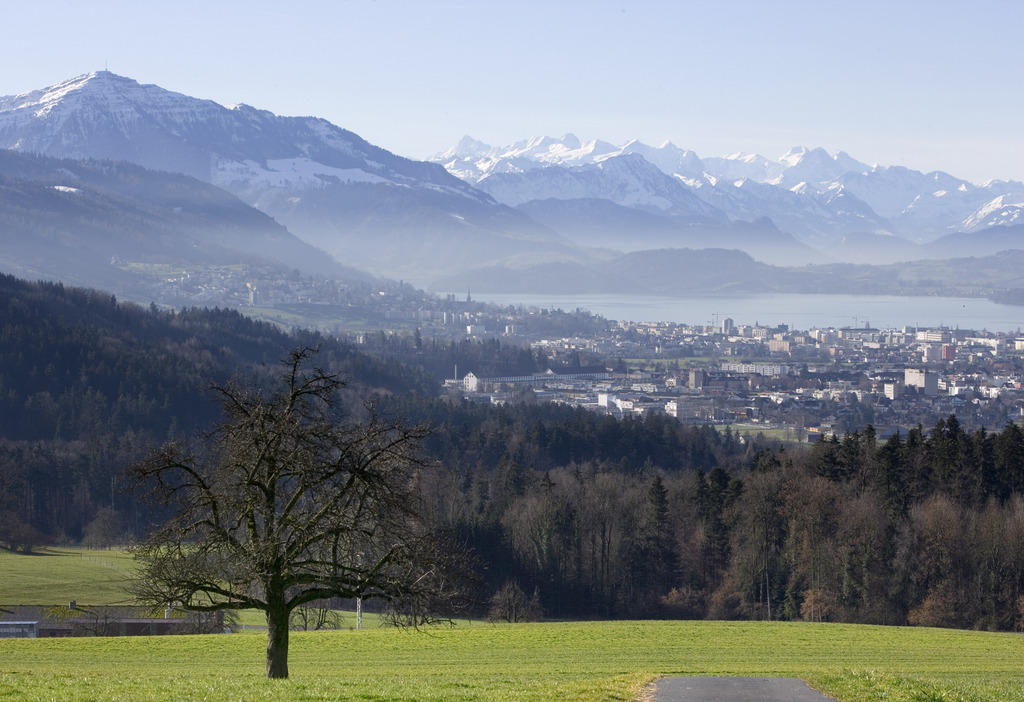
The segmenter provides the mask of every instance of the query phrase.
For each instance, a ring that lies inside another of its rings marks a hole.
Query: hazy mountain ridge
[[[728,295],[754,295],[763,293],[933,295],[999,298],[1024,290],[1024,250],[1002,251],[992,255],[938,260],[921,260],[889,265],[875,265],[840,263],[799,266],[775,266],[757,261],[742,251],[710,248],[697,249],[640,250],[590,265],[553,263],[523,268],[490,266],[441,281],[449,289],[471,288],[478,293],[657,295],[671,297]]]
[[[548,198],[524,203],[518,207],[533,219],[569,236],[580,244],[612,250],[629,252],[670,248],[705,248],[712,242],[715,246],[740,249],[763,261],[780,265],[821,261],[821,254],[779,229],[769,220],[764,218],[751,222],[732,222],[722,219],[716,221],[689,219],[619,205],[609,200],[589,198],[571,199]]]
[[[4,268],[24,274],[120,289],[130,277],[114,261],[203,265],[229,265],[246,262],[298,268],[307,272],[335,277],[365,279],[365,274],[343,266],[295,236],[270,217],[220,189],[184,175],[155,171],[124,162],[58,159],[0,150],[0,236],[4,243],[0,258]]]
[[[527,256],[543,249],[546,256],[564,255],[568,246],[555,234],[455,177],[436,164],[402,158],[369,143],[353,133],[316,117],[285,117],[244,105],[229,108],[102,71],[84,75],[26,95],[0,98],[0,147],[58,157],[124,160],[150,168],[188,174],[226,189],[292,228],[297,235],[353,266],[373,268],[375,273],[412,279],[426,268],[446,269],[454,265],[451,253],[488,260],[492,250]],[[422,244],[411,251],[407,247],[414,237]]]
[[[112,158],[194,176],[225,188],[346,264],[433,287],[459,272],[491,266],[523,270],[540,263],[573,262],[584,267],[609,259],[608,251],[718,247],[743,249],[766,263],[789,264],[843,260],[870,262],[918,259],[1019,248],[1015,225],[1024,217],[1024,183],[994,181],[977,186],[944,173],[923,173],[896,166],[869,166],[844,153],[797,147],[775,160],[748,153],[708,159],[668,142],[656,147],[632,140],[620,145],[568,135],[528,139],[506,147],[493,147],[468,137],[430,163],[401,158],[319,117],[285,117],[244,105],[229,108],[100,71],[20,96],[0,98],[0,147],[84,158]],[[289,266],[300,248],[285,246],[278,252]],[[238,249],[238,241],[226,240],[206,244]],[[159,214],[171,226],[177,212]],[[60,190],[46,193],[52,199],[69,194]],[[989,235],[990,228],[1009,226],[1007,231]]]

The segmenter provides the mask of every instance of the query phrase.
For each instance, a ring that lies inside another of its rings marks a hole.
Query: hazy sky
[[[532,135],[573,133],[618,142],[634,137],[655,145],[667,139],[706,156],[752,150],[774,158],[795,144],[845,150],[862,161],[943,170],[978,182],[992,177],[1024,180],[1024,4],[1016,0],[844,1],[559,2],[349,1],[176,0],[172,2],[49,0],[3,3],[4,39],[0,44],[0,94],[21,93],[102,67],[147,83],[228,104],[243,102],[279,113],[320,115],[396,153],[419,158],[443,150],[465,134],[500,145]]]

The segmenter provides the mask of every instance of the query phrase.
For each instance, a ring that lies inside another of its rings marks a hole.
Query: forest
[[[492,471],[479,466],[461,476],[445,471],[434,489],[438,521],[457,531],[485,560],[482,570],[495,593],[508,583],[538,601],[545,615],[561,617],[652,617],[778,619],[924,625],[1010,630],[1021,627],[1024,590],[1024,433],[1013,423],[999,432],[966,434],[951,417],[927,432],[919,428],[878,443],[871,428],[807,447],[747,447],[726,438],[693,464],[661,466],[648,455],[641,464],[593,459],[538,472],[506,455]]]
[[[219,419],[210,384],[230,380],[259,385],[280,374],[279,362],[297,347],[318,347],[316,363],[346,379],[345,402],[431,431],[420,447],[425,458],[424,503],[433,527],[464,546],[472,565],[470,613],[509,618],[705,618],[800,619],[1016,630],[1024,624],[1024,434],[1016,424],[967,433],[953,417],[879,441],[871,427],[809,445],[784,445],[705,427],[686,426],[664,415],[623,421],[563,406],[525,402],[492,408],[442,396],[436,375],[453,359],[479,357],[495,368],[543,368],[545,359],[494,344],[461,345],[412,340],[428,361],[417,366],[306,331],[287,332],[227,310],[191,309],[172,311],[117,302],[110,294],[0,276],[0,545],[26,551],[42,543],[125,544],[141,536],[161,515],[146,509],[127,484],[124,470],[165,440],[199,436]]]

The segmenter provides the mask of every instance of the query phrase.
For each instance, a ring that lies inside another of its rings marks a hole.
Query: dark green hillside
[[[204,391],[210,383],[223,381],[234,375],[249,373],[258,365],[274,365],[298,345],[319,345],[323,349],[319,361],[351,378],[354,383],[392,391],[430,391],[431,383],[417,372],[370,359],[349,345],[308,333],[288,334],[269,324],[251,320],[234,311],[198,309],[166,312],[118,303],[114,297],[98,291],[68,288],[58,284],[21,282],[9,276],[0,276],[0,439],[75,439],[131,429],[163,436],[172,424],[184,430],[207,425],[216,414]]]
[[[107,293],[47,283],[28,283],[0,274],[0,530],[6,520],[29,525],[46,535],[79,538],[99,508],[113,506],[126,521],[136,520],[134,500],[124,492],[120,476],[123,468],[152,446],[172,436],[186,436],[211,425],[220,415],[209,385],[236,377],[256,379],[278,371],[277,363],[297,346],[320,346],[319,364],[346,377],[353,391],[365,396],[375,392],[433,393],[436,385],[420,372],[361,354],[349,345],[310,333],[286,333],[271,325],[246,318],[235,311],[196,309],[170,313],[118,302]]]

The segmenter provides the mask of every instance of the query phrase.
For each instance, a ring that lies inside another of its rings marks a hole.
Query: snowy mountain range
[[[278,220],[301,237],[345,262],[379,274],[423,280],[424,269],[442,269],[517,256],[566,254],[571,250],[557,235],[433,164],[399,157],[323,119],[312,117],[283,117],[245,105],[227,107],[100,70],[24,95],[0,97],[0,148],[70,159],[95,158],[133,162],[147,168],[186,174],[225,189]]]
[[[656,147],[632,140],[622,144],[566,136],[534,138],[497,148],[467,137],[429,162],[407,159],[372,144],[353,133],[317,117],[285,117],[245,105],[227,107],[100,70],[24,95],[0,97],[0,149],[64,159],[105,159],[188,176],[228,192],[282,225],[274,241],[285,242],[291,233],[347,265],[424,285],[470,269],[568,262],[587,264],[614,259],[615,253],[650,249],[723,247],[742,249],[765,263],[794,264],[825,260],[904,260],[929,256],[974,254],[978,246],[1018,248],[1016,236],[1024,219],[1024,183],[995,181],[977,185],[941,172],[923,173],[898,166],[867,165],[844,153],[798,147],[775,159],[744,153],[705,158],[668,142]]]
[[[632,154],[675,180],[713,210],[690,205],[688,215],[744,222],[768,217],[780,229],[815,245],[833,243],[852,233],[897,236],[916,242],[927,242],[951,233],[968,232],[1024,221],[1024,182],[991,181],[979,186],[942,172],[923,173],[905,167],[868,165],[843,152],[832,154],[820,148],[795,147],[777,159],[742,153],[708,159],[668,142],[656,147],[632,140],[621,145],[595,140],[584,142],[570,133],[560,138],[537,137],[502,147],[493,147],[468,137],[432,159],[460,178],[493,195],[497,201],[519,207],[543,197],[567,199],[604,199],[624,207],[647,210],[666,202],[662,182],[649,177],[627,189],[621,186],[620,170],[607,166]]]

